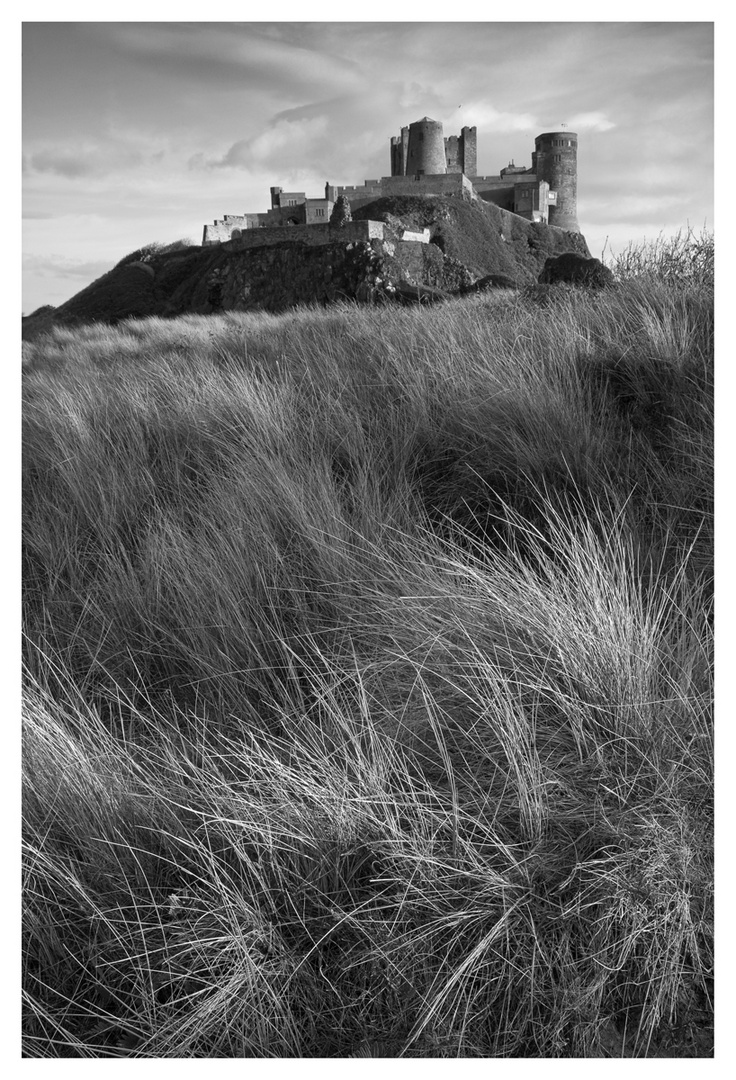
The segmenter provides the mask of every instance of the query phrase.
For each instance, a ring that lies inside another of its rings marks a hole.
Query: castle
[[[577,217],[577,133],[566,130],[547,132],[536,137],[530,169],[510,163],[496,175],[477,176],[477,127],[463,127],[459,136],[445,137],[442,123],[425,117],[401,129],[401,134],[390,139],[390,176],[366,181],[360,186],[336,186],[326,183],[323,198],[307,198],[304,192],[287,192],[279,187],[271,187],[271,208],[265,212],[228,215],[204,227],[203,246],[240,238],[247,230],[291,226],[328,226],[335,201],[341,195],[346,196],[354,209],[385,196],[423,195],[455,195],[469,200],[480,199],[526,219],[573,232],[580,232]],[[328,230],[311,230],[310,242],[327,235]]]

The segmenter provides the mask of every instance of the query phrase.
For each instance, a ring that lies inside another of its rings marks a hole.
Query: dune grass
[[[31,1057],[707,1056],[712,982],[711,644],[712,620],[712,293],[708,283],[646,273],[599,295],[557,288],[547,300],[509,292],[414,310],[339,306],[274,316],[250,313],[61,330],[25,346],[24,551],[26,713],[24,722],[25,928],[25,1053]]]

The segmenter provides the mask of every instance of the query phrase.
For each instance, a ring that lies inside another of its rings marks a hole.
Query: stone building
[[[573,232],[580,232],[577,217],[577,133],[566,130],[547,132],[536,137],[530,167],[518,166],[511,162],[494,175],[477,175],[477,128],[463,127],[459,136],[445,137],[442,123],[425,117],[401,129],[401,134],[390,139],[390,176],[365,181],[363,185],[345,186],[326,184],[323,198],[308,198],[304,192],[286,192],[280,187],[271,187],[271,208],[265,212],[227,215],[204,228],[203,245],[215,244],[239,237],[247,230],[277,227],[327,225],[337,196],[346,195],[353,210],[384,196],[415,195],[452,195],[471,200],[478,198],[524,218]]]

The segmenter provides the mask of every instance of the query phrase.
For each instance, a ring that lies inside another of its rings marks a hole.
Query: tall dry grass
[[[25,616],[26,1054],[44,1057],[636,1056],[707,1053],[686,1031],[708,1015],[712,972],[711,836],[712,300],[705,286],[648,276],[598,295],[558,289],[551,304],[508,294],[413,311],[340,307],[275,316],[244,314],[57,331],[25,353]]]

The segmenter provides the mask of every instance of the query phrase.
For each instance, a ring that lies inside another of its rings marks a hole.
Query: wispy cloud
[[[284,95],[305,93],[323,95],[326,88],[356,89],[360,79],[354,62],[319,48],[317,43],[309,47],[270,32],[267,25],[262,29],[259,24],[197,23],[157,23],[153,24],[114,24],[106,34],[118,49],[137,63],[161,73],[178,74],[189,83],[213,82],[230,85],[236,80],[244,90],[266,81],[274,92],[280,85]]]
[[[446,119],[450,121],[455,120],[457,126],[475,126],[487,133],[509,132],[535,132],[541,123],[533,113],[514,110],[500,110],[484,100],[472,100],[460,102],[456,111],[448,115]]]
[[[70,279],[86,282],[90,282],[105,273],[111,268],[108,260],[91,260],[77,259],[56,254],[43,256],[28,254],[23,256],[22,266],[24,273],[32,273],[37,276]]]
[[[104,177],[116,174],[121,174],[162,162],[169,151],[168,145],[169,139],[147,133],[117,129],[105,132],[98,137],[79,140],[53,141],[39,140],[23,155],[23,168],[26,176],[48,173],[69,179],[92,177]]]
[[[568,122],[568,126],[573,130],[579,132],[605,132],[613,129],[617,126],[604,112],[585,112],[572,115]]]
[[[37,151],[26,157],[26,169],[31,172],[44,173],[51,173],[70,179],[75,179],[88,176],[103,176],[138,167],[143,161],[143,155],[137,151],[98,145],[75,149],[59,146]]]
[[[203,156],[197,155],[189,161],[196,166],[204,164],[206,168],[232,168],[256,171],[264,167],[276,169],[287,167],[292,169],[295,161],[304,166],[324,160],[324,148],[321,143],[329,137],[330,126],[326,115],[310,119],[294,120],[280,120],[250,140],[240,140],[231,145],[221,158],[207,161]]]

